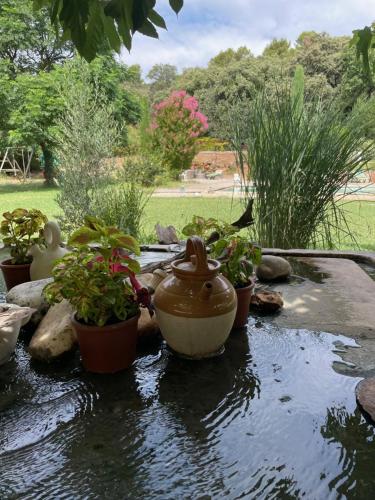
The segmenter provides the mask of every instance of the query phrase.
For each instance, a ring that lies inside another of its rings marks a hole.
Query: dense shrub
[[[202,137],[197,139],[196,144],[197,148],[197,152],[202,151],[225,151],[230,149],[231,147],[230,142],[226,141],[212,137]]]
[[[159,184],[163,179],[165,171],[156,157],[145,155],[138,155],[125,158],[123,166],[123,174],[125,179],[132,179],[132,181],[146,187],[151,187]]]
[[[151,124],[152,136],[151,134],[153,148],[155,149],[162,163],[174,178],[178,178],[180,172],[186,169],[190,168],[192,160],[197,150],[196,139],[199,136],[208,128],[207,118],[199,111],[198,101],[193,97],[188,95],[184,90],[173,92],[167,99],[155,105]]]
[[[118,227],[120,230],[137,238],[139,237],[141,228],[141,222],[145,207],[151,194],[146,194],[145,190],[141,188],[139,184],[132,182],[124,182],[117,184],[111,184],[96,193],[98,197],[96,201],[94,211],[96,216],[102,219],[106,225]]]

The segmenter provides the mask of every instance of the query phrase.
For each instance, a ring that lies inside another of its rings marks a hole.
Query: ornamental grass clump
[[[163,166],[167,168],[172,177],[177,178],[182,171],[190,168],[193,158],[197,151],[197,147],[196,138],[203,134],[208,128],[207,117],[199,111],[199,105],[196,98],[187,94],[184,90],[174,92],[166,99],[154,105],[153,114],[151,124],[151,143],[159,158]]]
[[[48,302],[52,304],[60,302],[64,299],[68,300],[76,311],[76,320],[88,325],[103,326],[127,320],[139,314],[139,305],[148,306],[148,296],[134,275],[140,271],[140,265],[130,254],[140,255],[139,243],[132,237],[121,232],[117,227],[107,226],[99,219],[92,217],[86,217],[84,226],[73,233],[67,244],[75,249],[59,260],[53,270],[53,282],[47,285],[44,290],[44,294]]]
[[[254,237],[262,247],[290,248],[333,247],[343,233],[351,237],[342,203],[345,194],[338,196],[338,192],[359,173],[374,156],[374,145],[367,142],[363,130],[352,117],[343,115],[333,103],[324,105],[317,100],[307,106],[301,100],[301,94],[294,89],[278,93],[276,99],[270,100],[265,93],[260,95],[242,115],[240,122],[234,109],[229,118],[233,145],[236,151],[238,163],[242,178],[246,201],[253,197],[255,214]]]

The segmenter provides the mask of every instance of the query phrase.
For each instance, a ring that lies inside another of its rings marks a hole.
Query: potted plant
[[[195,234],[204,238],[209,244],[210,250],[213,257],[221,262],[221,271],[225,277],[229,280],[236,290],[238,302],[236,315],[233,326],[235,328],[240,328],[246,325],[248,316],[251,298],[254,289],[253,274],[253,265],[260,265],[261,257],[261,248],[255,245],[242,236],[238,235],[238,229],[234,226],[217,220],[213,218],[208,219],[198,216],[194,216],[191,223],[183,228],[183,233],[188,236]]]
[[[30,266],[32,258],[28,253],[30,249],[33,245],[42,243],[43,239],[43,229],[48,219],[42,212],[36,209],[27,210],[22,208],[18,208],[10,212],[3,213],[3,219],[0,227],[0,231],[4,245],[10,248],[10,258],[5,260],[0,263],[0,268],[3,273],[6,285],[8,290],[21,283],[30,281]]]
[[[138,243],[134,238],[123,233],[117,227],[107,227],[101,220],[91,217],[86,217],[85,226],[73,233],[67,244],[74,249],[57,262],[52,272],[54,280],[44,288],[44,294],[48,302],[52,304],[67,299],[75,311],[71,321],[77,334],[83,365],[89,371],[99,373],[114,373],[129,367],[136,358],[137,327],[140,314],[140,303],[148,306],[148,297],[134,276],[140,269],[139,263],[128,254],[133,253],[137,255],[141,252]]]
[[[221,262],[221,271],[225,277],[229,280],[235,289],[238,302],[236,315],[233,326],[235,328],[241,328],[246,325],[249,312],[251,298],[254,288],[254,282],[252,278],[254,269],[253,264],[260,265],[261,257],[261,248],[251,243],[245,238],[238,235],[222,237],[221,239],[211,245],[213,256]]]

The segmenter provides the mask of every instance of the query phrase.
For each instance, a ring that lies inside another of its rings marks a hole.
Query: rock
[[[71,305],[64,299],[62,302],[54,305],[50,308],[45,316],[42,320],[33,336],[29,345],[29,352],[32,357],[43,361],[48,361],[72,349],[78,341],[70,319],[73,312]]]
[[[263,291],[259,291],[261,292],[254,293],[251,298],[251,308],[259,312],[266,313],[274,313],[280,310],[283,306],[283,300],[281,295],[279,292]]]
[[[158,336],[160,332],[159,327],[156,320],[155,313],[151,318],[149,312],[146,308],[141,308],[141,315],[138,322],[138,337],[142,339]]]
[[[35,326],[39,323],[49,307],[42,294],[43,289],[48,283],[52,281],[52,278],[51,278],[23,283],[12,288],[6,295],[6,302],[9,303],[15,304],[22,307],[29,307],[36,310],[31,319],[31,321]]]
[[[356,388],[356,396],[357,400],[361,407],[371,418],[375,423],[375,378],[368,378],[359,382]]]
[[[287,279],[290,275],[292,270],[290,265],[288,261],[282,257],[269,255],[263,255],[261,263],[256,269],[256,274],[259,280],[263,281],[267,281],[280,280]]]
[[[1,303],[0,306],[0,365],[1,365],[8,361],[15,348],[19,333],[21,327],[25,325],[30,319],[35,310],[28,307],[22,307],[12,304]]]
[[[158,243],[167,245],[172,244],[179,243],[179,240],[176,233],[176,229],[172,225],[165,227],[161,226],[160,224],[156,224],[155,229],[158,240]]]

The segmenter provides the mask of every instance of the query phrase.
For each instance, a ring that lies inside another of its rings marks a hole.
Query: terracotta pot
[[[375,183],[375,171],[373,170],[369,172],[369,178],[371,183]]]
[[[203,241],[197,237],[188,238],[185,258],[174,261],[171,266],[173,274],[167,277],[160,283],[155,292],[154,299],[157,320],[162,334],[168,344],[175,352],[186,357],[197,359],[214,356],[223,352],[223,346],[229,335],[235,316],[237,304],[237,298],[234,288],[226,278],[220,274],[220,264],[217,260],[208,259]]]
[[[100,327],[87,325],[80,322],[73,315],[72,320],[72,325],[77,334],[78,341],[83,364],[86,370],[95,373],[114,373],[125,369],[131,366],[136,357],[136,352],[138,321],[140,314],[122,322]]]
[[[7,259],[0,263],[0,269],[2,270],[7,290],[9,290],[13,287],[22,283],[28,282],[31,280],[30,275],[30,264],[11,264],[11,259]]]
[[[237,306],[237,310],[233,326],[233,328],[242,328],[246,326],[248,320],[250,305],[251,298],[253,294],[254,287],[254,283],[252,281],[248,286],[240,288],[235,289],[237,296],[238,305]]]

